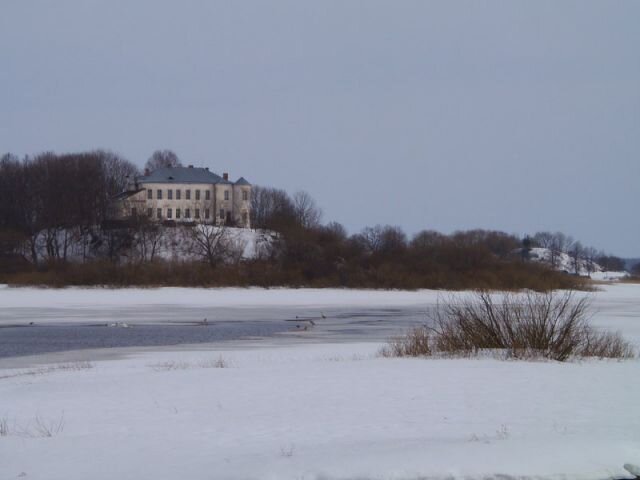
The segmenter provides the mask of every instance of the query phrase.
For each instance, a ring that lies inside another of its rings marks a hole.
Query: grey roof
[[[249,186],[251,185],[244,177],[240,177],[235,183],[235,185],[245,185]]]
[[[140,183],[224,183],[226,182],[219,176],[205,168],[189,167],[164,167],[155,170],[148,175],[138,177],[137,180]]]

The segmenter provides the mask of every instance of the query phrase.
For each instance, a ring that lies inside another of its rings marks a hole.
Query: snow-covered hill
[[[605,269],[593,260],[584,258],[577,258],[577,264],[572,256],[564,252],[553,252],[548,248],[533,247],[529,252],[529,260],[547,264],[553,267],[557,270],[572,274],[577,274],[583,276],[588,276],[594,279],[601,280],[616,280],[628,276],[628,272],[617,272],[605,271]]]
[[[209,243],[221,242],[218,251],[223,259],[252,259],[266,253],[273,244],[277,236],[276,232],[241,228],[206,226],[164,226],[160,225],[155,228],[101,230],[97,228],[83,231],[79,229],[60,229],[56,231],[43,231],[34,237],[33,246],[38,262],[63,259],[72,262],[78,262],[117,257],[124,262],[134,262],[161,259],[181,261],[194,260],[203,256],[198,240],[194,234],[195,230],[210,236]],[[27,240],[18,251],[29,261],[33,261],[32,245]]]

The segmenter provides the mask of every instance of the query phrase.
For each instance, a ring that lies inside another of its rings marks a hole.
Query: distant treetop
[[[170,150],[166,149],[167,150],[156,150],[147,161],[145,165],[145,170],[147,169],[151,171],[164,167],[175,167],[182,166],[182,164],[176,153]]]

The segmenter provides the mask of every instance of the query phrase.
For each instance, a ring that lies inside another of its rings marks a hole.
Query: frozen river
[[[155,349],[168,346],[184,346],[223,343],[228,346],[237,344],[237,340],[258,341],[268,338],[270,343],[316,343],[383,342],[414,326],[428,322],[428,313],[438,302],[468,294],[436,291],[395,291],[328,289],[270,289],[248,288],[207,289],[189,288],[126,289],[80,288],[58,289],[16,288],[0,286],[0,359],[74,350],[112,352],[122,347]],[[637,285],[611,285],[598,292],[578,294],[592,297],[594,326],[625,331],[628,339],[640,346],[640,310]]]
[[[183,306],[138,306],[113,309],[101,309],[73,307],[29,307],[0,309],[0,358],[87,349],[130,347],[157,347],[177,345],[211,343],[281,336],[307,341],[381,341],[414,325],[425,323],[425,308],[363,308],[319,309],[295,307],[225,308],[205,307],[191,308]]]

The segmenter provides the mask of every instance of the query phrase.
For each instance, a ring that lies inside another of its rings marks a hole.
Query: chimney
[[[228,181],[229,177],[228,173],[223,173],[223,179],[226,181]]]
[[[188,168],[193,169],[193,165],[188,165]]]
[[[145,168],[144,173],[145,176],[148,176],[150,174],[150,170],[147,168]]]
[[[209,170],[209,167],[205,167],[205,169],[208,173]]]

